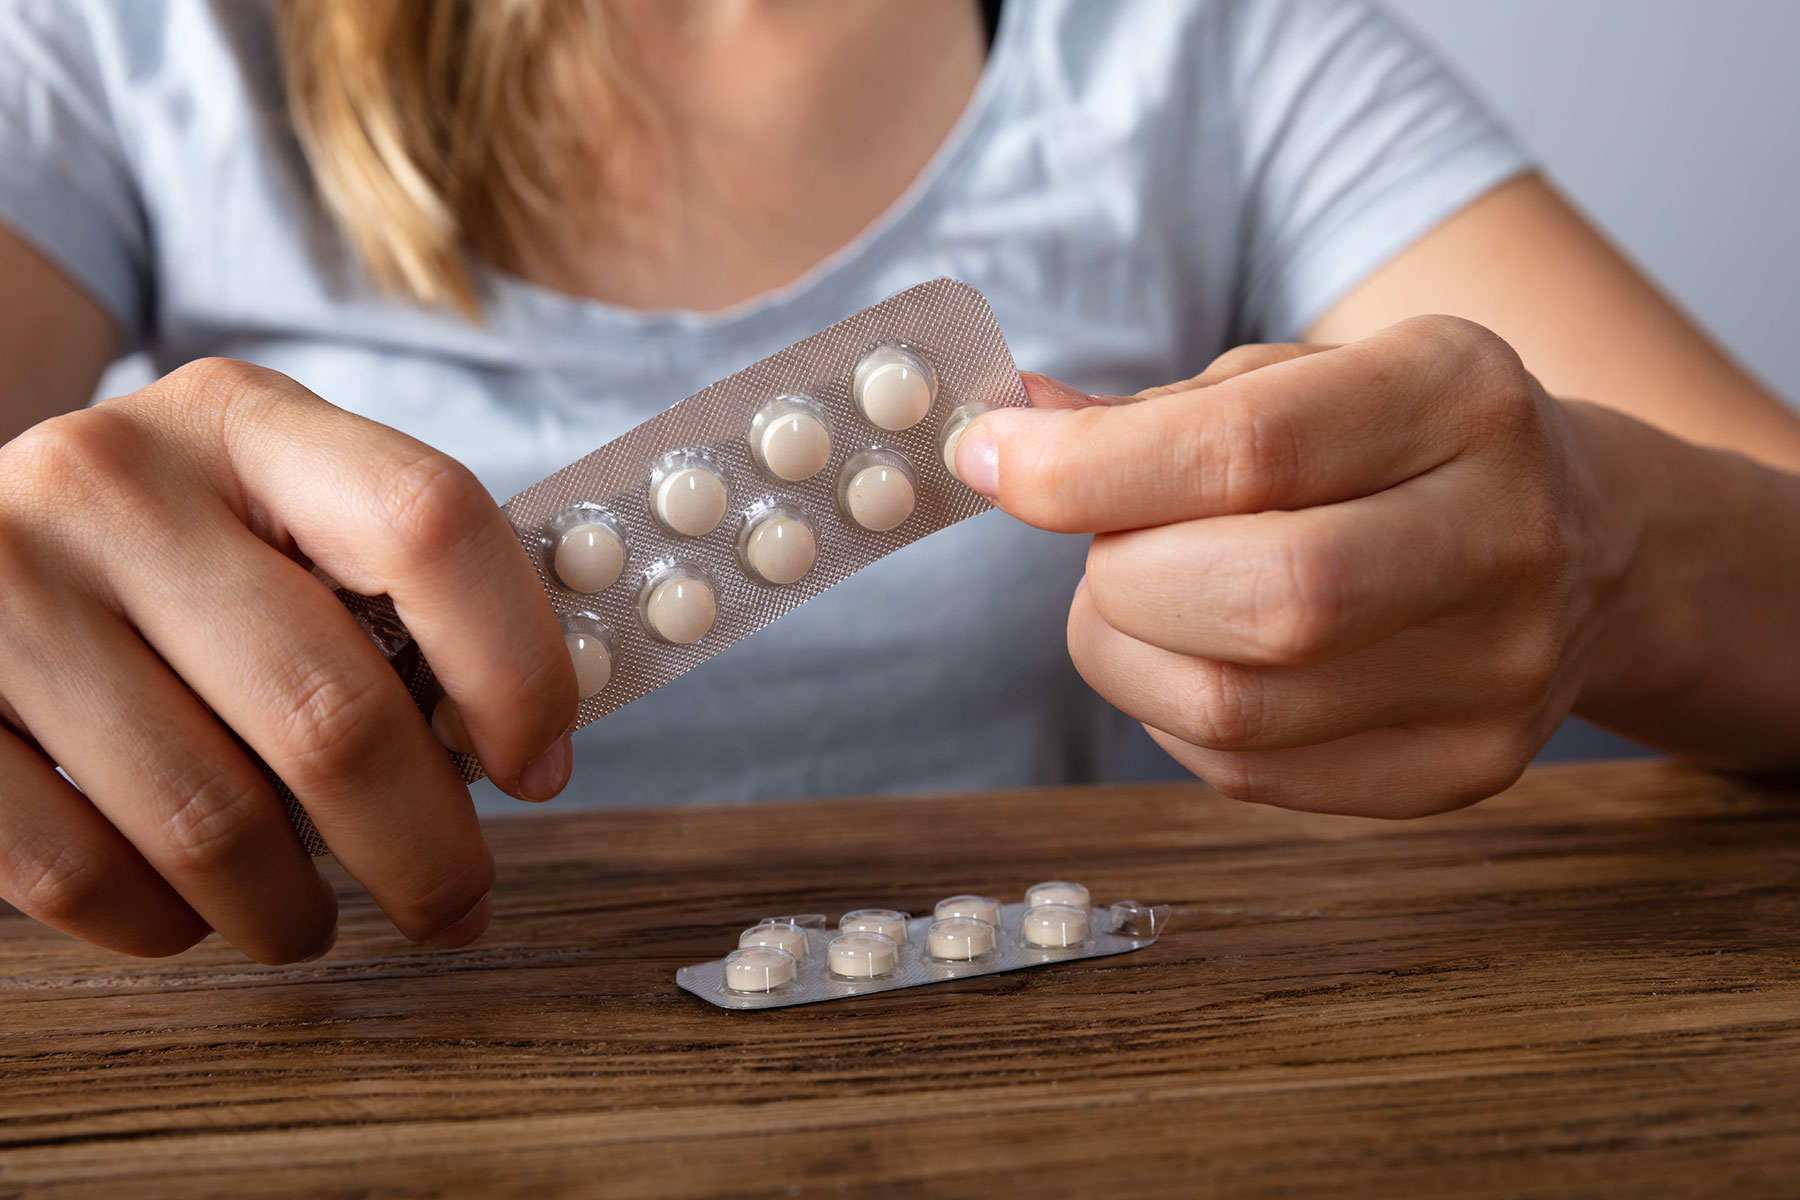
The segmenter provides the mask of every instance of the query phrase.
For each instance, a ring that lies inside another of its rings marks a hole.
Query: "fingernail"
[[[1074,595],[1078,595],[1087,587],[1088,581],[1085,572],[1080,578],[1074,591]]]
[[[455,922],[425,939],[432,946],[442,949],[456,949],[472,943],[488,928],[492,915],[492,894],[490,890],[471,909]]]
[[[1056,379],[1033,372],[1020,372],[1029,399],[1035,407],[1085,407],[1095,403],[1095,398]]]
[[[565,733],[552,747],[528,763],[519,777],[518,792],[520,798],[540,802],[550,800],[567,786],[572,772],[572,743],[570,733]]]
[[[956,474],[961,481],[974,490],[991,499],[998,496],[998,451],[996,441],[983,425],[978,422],[969,427],[960,438],[956,451]]]
[[[336,946],[338,939],[338,928],[334,925],[324,943],[318,950],[302,959],[303,964],[317,961],[326,956]]]

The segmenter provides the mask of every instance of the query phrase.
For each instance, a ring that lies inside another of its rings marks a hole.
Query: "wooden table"
[[[501,875],[495,926],[476,948],[443,954],[405,944],[347,881],[340,948],[317,965],[262,969],[213,941],[166,963],[127,960],[84,948],[8,912],[0,921],[0,1194],[239,1195],[324,1189],[373,1193],[656,1196],[841,1194],[1092,1197],[1170,1194],[1794,1195],[1800,1185],[1800,793],[1650,764],[1539,770],[1506,795],[1466,812],[1397,825],[1232,805],[1193,785],[655,812],[532,815],[491,824]],[[725,1013],[675,989],[676,966],[716,956],[758,915],[885,904],[921,911],[939,896],[973,887],[1011,897],[1044,876],[1086,880],[1099,900],[1170,901],[1175,913],[1161,943],[1136,954],[760,1014]]]

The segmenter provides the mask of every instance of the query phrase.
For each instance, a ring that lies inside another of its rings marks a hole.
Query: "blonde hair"
[[[472,259],[515,268],[534,231],[551,224],[579,228],[592,218],[617,164],[597,152],[633,118],[638,106],[611,48],[602,0],[278,0],[278,27],[292,119],[325,204],[370,274],[382,286],[425,305],[453,307],[474,318],[480,309],[471,271]]]

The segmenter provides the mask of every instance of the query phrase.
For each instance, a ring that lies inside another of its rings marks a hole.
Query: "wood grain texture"
[[[1651,764],[1541,770],[1479,808],[1403,825],[1294,814],[1228,803],[1194,785],[697,810],[527,816],[489,825],[502,876],[494,928],[475,948],[444,954],[407,945],[342,875],[343,938],[331,957],[306,967],[258,968],[214,941],[163,963],[112,958],[0,910],[0,1194],[244,1196],[314,1191],[401,1195],[813,1196],[826,1194],[1103,1196],[1341,1194],[1499,1196],[1793,1195],[1800,1187],[1800,793]],[[1159,945],[1132,955],[759,1014],[723,1012],[677,991],[674,968],[723,953],[739,928],[768,913],[892,905],[919,912],[940,896],[973,888],[1010,897],[1049,876],[1083,879],[1101,902],[1128,896],[1175,905]]]

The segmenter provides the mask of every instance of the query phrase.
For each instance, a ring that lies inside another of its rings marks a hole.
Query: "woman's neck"
[[[596,201],[600,210],[535,230],[516,267],[522,276],[552,288],[630,307],[717,311],[791,282],[850,241],[898,199],[928,163],[969,102],[982,70],[986,46],[979,6],[971,0],[701,0],[614,0],[615,52],[647,110],[634,146],[597,148],[632,164],[628,178]]]

